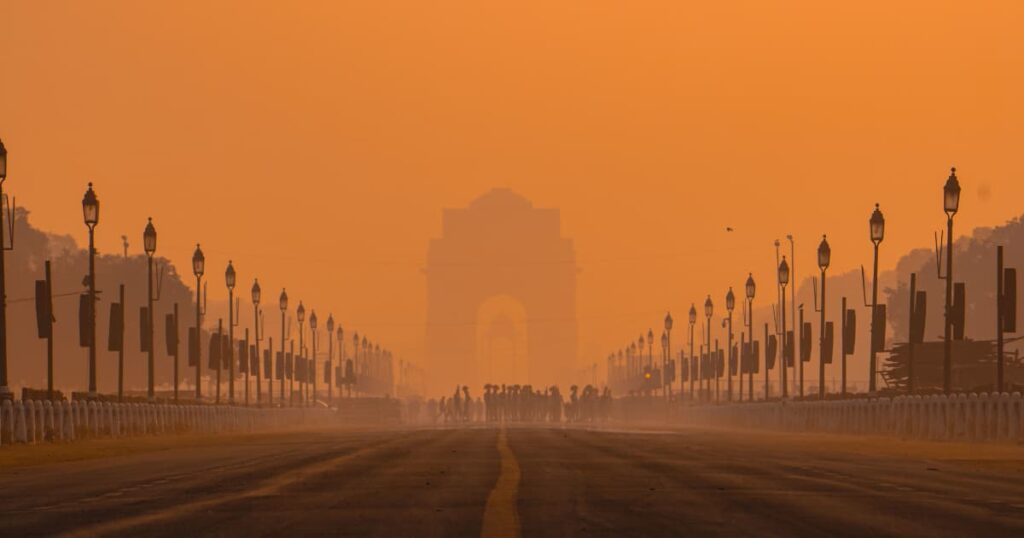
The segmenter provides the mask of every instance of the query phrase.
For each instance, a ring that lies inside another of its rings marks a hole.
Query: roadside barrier
[[[1024,400],[1020,392],[1002,393],[903,396],[863,399],[811,401],[774,401],[691,406],[685,407],[680,419],[686,424],[709,427],[734,427],[778,431],[892,436],[901,438],[942,441],[951,440],[983,442],[1024,443]]]
[[[267,431],[276,429],[327,425],[336,423],[338,415],[335,410],[320,407],[262,408],[229,406],[120,403],[89,401],[8,401],[0,403],[0,444],[20,443],[67,442],[90,438],[114,438],[148,436],[188,433],[213,434]]]

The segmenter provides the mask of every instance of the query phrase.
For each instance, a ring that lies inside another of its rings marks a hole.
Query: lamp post
[[[953,283],[953,219],[958,210],[961,188],[956,175],[956,167],[953,167],[944,187],[944,210],[947,216],[946,273],[945,315],[943,368],[944,382],[944,393],[949,394],[952,389],[952,305]]]
[[[254,279],[254,283],[251,289],[251,296],[254,312],[254,336],[256,363],[257,365],[255,374],[257,383],[256,392],[257,407],[262,407],[262,381],[261,381],[263,366],[260,358],[261,348],[260,344],[262,337],[259,306],[261,298],[261,289],[258,282],[258,279]],[[252,360],[249,361],[251,366]]]
[[[343,328],[339,325],[337,329],[337,339],[339,343],[339,363],[338,370],[344,374],[346,366],[346,360],[344,336]],[[339,393],[341,398],[344,398],[344,381],[339,388]],[[340,377],[335,373],[335,380]]]
[[[365,370],[367,379],[366,387],[372,395],[376,382],[375,359],[373,352],[373,344],[369,341],[364,336],[362,340],[363,362],[363,366]]]
[[[234,316],[235,312],[235,305],[233,291],[236,285],[236,273],[233,267],[233,263],[230,259],[225,272],[225,281],[229,297],[228,305],[229,309],[228,340],[229,344],[223,358],[229,362],[229,404],[234,405],[234,397],[235,361],[233,355],[235,344],[233,333],[235,322]],[[220,369],[220,364],[217,368]]]
[[[749,273],[748,278],[745,284],[745,294],[747,302],[747,318],[746,322],[751,351],[749,355],[748,376],[748,401],[753,401],[753,385],[754,363],[757,359],[753,352],[754,350],[754,341],[752,329],[753,323],[753,312],[752,305],[756,291],[756,285],[751,273]],[[766,389],[765,398],[767,398],[767,364],[766,367]],[[742,366],[741,368],[741,386],[742,384]]]
[[[651,377],[649,382],[646,384],[649,397],[653,391],[652,385],[654,380],[653,377],[653,349],[654,337],[653,330],[649,328],[647,335],[646,342],[648,346],[648,373]]]
[[[878,315],[879,303],[879,247],[886,236],[886,217],[882,215],[882,211],[878,204],[874,204],[874,209],[868,222],[871,235],[871,242],[874,246],[874,259],[871,272],[871,340],[868,346],[867,371],[867,391],[874,395],[874,379],[878,370],[878,363],[874,355],[874,319]]]
[[[776,268],[781,264],[780,251],[781,242],[777,239],[774,242],[776,258]],[[776,284],[777,300],[776,304],[781,310],[782,298],[782,287],[776,278]],[[778,319],[775,319],[775,334],[783,343],[781,347],[784,351],[784,343],[785,335],[780,333],[780,325]],[[780,361],[783,367],[778,369],[778,379],[779,383],[782,383],[783,370],[785,367],[785,361],[784,358]],[[766,361],[766,374],[767,372],[767,359]],[[766,400],[767,398],[768,391],[766,391]],[[765,344],[767,347],[767,337]]]
[[[711,339],[711,320],[713,313],[713,303],[709,294],[704,304],[705,315],[707,323],[707,339],[706,343],[707,347],[707,353],[709,365],[711,366],[712,374],[715,378],[716,388],[718,383],[717,378],[717,357],[712,358]],[[708,386],[708,396],[710,400],[710,379],[709,377]]]
[[[825,340],[826,312],[826,272],[830,264],[831,254],[831,250],[825,235],[819,245],[817,254],[818,260],[818,265],[821,272],[821,301],[820,316],[819,339],[819,388],[818,395],[819,399],[824,399],[825,393],[825,366],[826,344]]]
[[[799,336],[799,330],[801,326],[798,322],[796,293],[798,283],[795,272],[795,245],[792,233],[786,236],[791,248],[791,253],[789,261],[790,279],[794,284],[791,289],[791,306],[791,322],[793,326],[794,337],[793,340],[793,352],[794,362],[802,355],[799,351],[802,345]],[[802,380],[803,365],[801,360],[799,364],[801,374],[800,378],[801,384]],[[794,372],[794,384],[796,384],[796,372]],[[800,394],[802,397],[802,384],[800,390]],[[797,368],[795,363],[794,368]]]
[[[284,396],[284,378],[286,377],[285,352],[286,328],[286,320],[288,304],[288,297],[285,290],[283,288],[279,298],[279,305],[281,313],[281,352],[282,363],[277,374],[280,378],[279,389],[279,400],[283,407],[285,403]]]
[[[316,406],[317,390],[317,369],[316,365],[317,351],[317,317],[314,309],[311,313],[309,323],[311,331],[311,340],[312,352],[307,365],[307,379],[312,376],[312,390],[311,405]]]
[[[299,356],[302,356],[304,351],[304,333],[305,309],[301,299],[296,312],[296,318],[299,325]],[[304,399],[303,389],[305,380],[299,380],[300,398]],[[297,375],[297,369],[293,365],[292,390],[294,390],[294,380]],[[298,361],[296,357],[295,360],[296,365]]]
[[[636,343],[632,341],[626,350],[629,374],[630,376],[630,385],[631,387],[635,386],[637,375],[639,370],[636,358]]]
[[[146,329],[148,336],[148,399],[151,401],[155,399],[154,376],[154,325],[153,320],[154,316],[153,259],[157,244],[157,233],[150,217],[144,231],[143,237],[144,249],[147,256],[147,280],[148,284]]]
[[[666,388],[668,377],[668,359],[666,355],[667,349],[667,335],[665,331],[663,331],[660,338],[661,360],[661,364],[662,376],[660,381],[663,395],[668,400],[668,391]]]
[[[201,281],[205,271],[205,257],[198,242],[192,258],[192,265],[197,284],[196,291],[195,346],[196,365],[195,378],[195,396],[197,401],[201,399],[202,395],[201,388],[201,353],[202,349],[201,340],[202,308],[203,301],[201,299]]]
[[[648,391],[648,374],[650,376],[649,361],[645,360],[643,350],[645,346],[645,339],[642,332],[636,342],[636,353],[638,368],[640,374],[641,392],[645,396]]]
[[[788,398],[787,351],[787,345],[785,288],[789,282],[790,274],[790,270],[785,256],[782,256],[782,260],[778,268],[778,282],[781,289],[781,306],[780,310],[782,339],[782,354],[781,358],[782,372],[782,399]]]
[[[329,342],[328,357],[325,369],[328,387],[328,409],[332,405],[333,399],[333,345],[335,324],[333,318],[333,314],[329,314],[326,324],[326,332]],[[340,339],[340,329],[339,331],[339,341]]]
[[[671,332],[674,322],[670,312],[667,312],[664,320],[665,336],[666,360],[666,366],[668,361],[672,361],[671,348]],[[668,396],[671,397],[671,382],[668,381],[664,383],[667,386]],[[682,377],[681,372],[678,372],[680,380],[680,396],[683,392]]]
[[[694,304],[692,303],[688,314],[689,334],[689,362],[694,361],[694,329],[697,318],[697,311]],[[690,368],[689,376],[690,384],[690,400],[694,400],[694,388],[695,376],[689,363],[686,367]]]
[[[617,355],[617,377],[619,385],[616,389],[624,391],[626,386],[626,381],[628,377],[627,366],[624,362],[624,357],[623,350],[620,348]]]
[[[733,337],[732,317],[735,306],[735,297],[731,286],[726,295],[726,306],[728,314],[727,318],[728,326],[726,355],[728,356],[725,367],[727,372],[727,398],[730,403],[733,398],[733,388],[731,367],[733,347],[732,345]]]
[[[97,394],[96,371],[96,302],[94,230],[98,223],[100,206],[91,181],[82,201],[83,213],[83,218],[89,232],[89,261],[88,294],[89,308],[88,312],[89,348],[89,398],[95,398]]]
[[[361,380],[362,376],[362,371],[360,367],[359,346],[360,339],[358,332],[353,332],[353,375],[357,378],[353,380],[349,379],[349,389],[350,397],[352,396],[353,386]]]
[[[14,396],[9,387],[8,380],[7,345],[6,297],[5,256],[7,248],[4,236],[7,222],[0,222],[0,400],[13,400]],[[2,189],[7,176],[7,151],[1,139],[0,142],[0,205],[4,200]],[[0,210],[0,218],[4,211]]]

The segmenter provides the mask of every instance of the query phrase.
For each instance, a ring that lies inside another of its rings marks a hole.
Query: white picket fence
[[[1024,398],[1016,391],[1012,394],[985,393],[842,400],[737,403],[687,407],[682,414],[682,422],[697,426],[746,428],[779,431],[891,436],[908,439],[937,440],[955,440],[977,442],[1024,442]]]
[[[27,443],[52,442],[67,442],[85,438],[113,438],[134,436],[188,433],[210,434],[264,431],[285,428],[328,425],[336,420],[335,411],[324,408],[262,408],[223,406],[96,402],[57,402],[28,400],[12,402],[4,401],[0,408],[0,442]]]

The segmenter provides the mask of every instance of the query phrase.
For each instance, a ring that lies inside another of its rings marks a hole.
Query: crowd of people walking
[[[576,385],[571,386],[567,400],[562,394],[558,386],[536,389],[530,385],[506,384],[486,384],[483,388],[483,397],[472,398],[469,386],[456,386],[451,396],[442,397],[438,400],[431,399],[426,404],[426,413],[432,423],[452,424],[485,422],[490,423],[512,422],[525,423],[586,423],[603,422],[608,419],[611,411],[612,396],[610,388],[600,389],[591,385],[580,388]]]

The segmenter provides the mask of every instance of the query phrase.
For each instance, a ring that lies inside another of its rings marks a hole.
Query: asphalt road
[[[512,427],[503,432],[493,428],[321,432],[233,439],[215,446],[182,447],[105,459],[0,469],[0,536],[60,535],[201,536],[205,535],[356,536],[667,536],[1024,536],[1024,448],[1019,459],[973,463],[931,459],[922,456],[839,449],[806,439],[698,431],[636,432]]]

